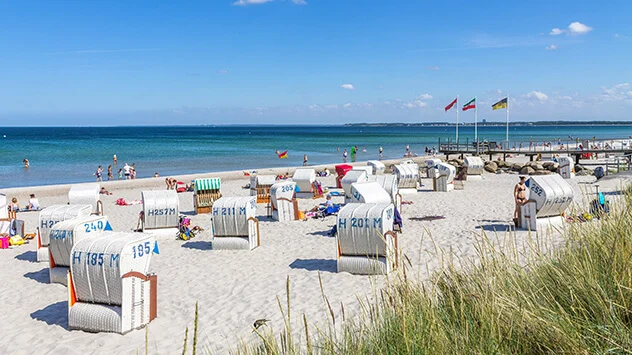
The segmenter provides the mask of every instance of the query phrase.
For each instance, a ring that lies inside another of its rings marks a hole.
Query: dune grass
[[[479,242],[478,263],[461,262],[457,268],[449,257],[443,268],[426,284],[407,278],[405,270],[383,289],[375,291],[377,302],[360,301],[362,312],[352,319],[343,319],[343,325],[335,324],[336,319],[324,291],[322,295],[324,307],[332,315],[325,329],[310,330],[304,314],[302,336],[297,338],[291,327],[289,295],[284,306],[279,299],[279,306],[286,322],[280,335],[264,329],[256,332],[260,340],[259,344],[242,344],[235,352],[241,354],[538,354],[632,354],[632,190],[627,188],[609,215],[593,222],[572,224],[564,232],[564,242],[562,246],[540,241],[529,244],[525,250],[516,246],[515,240],[499,248],[483,235]],[[290,294],[288,278],[286,293]]]

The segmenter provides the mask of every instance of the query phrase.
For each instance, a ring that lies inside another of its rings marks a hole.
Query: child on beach
[[[20,210],[20,206],[16,197],[13,197],[10,204],[9,209],[11,211],[16,211],[16,212]]]
[[[123,170],[121,167],[118,172],[118,179],[121,180],[123,179]]]
[[[36,199],[35,194],[30,194],[30,197],[29,202],[27,206],[27,210],[39,210],[40,208],[39,202],[37,198]]]

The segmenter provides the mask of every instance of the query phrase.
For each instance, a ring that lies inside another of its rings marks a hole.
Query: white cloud
[[[347,103],[342,106],[345,108],[349,108],[353,105],[351,103]]]
[[[615,39],[621,38],[621,35],[619,33],[615,33],[613,36],[613,38],[617,38]]]
[[[427,103],[420,100],[414,100],[416,101],[408,102],[404,103],[403,106],[404,107],[409,109],[416,108],[420,108],[427,107]]]
[[[559,46],[555,44],[551,44],[553,45],[550,45],[546,47],[545,46],[545,50],[556,50],[560,47]]]
[[[549,34],[554,36],[563,34],[565,31],[558,28],[553,28]]]
[[[239,6],[252,5],[257,4],[261,4],[273,1],[274,0],[238,0],[234,2],[233,5]]]
[[[228,74],[229,71],[227,69],[223,68],[218,70],[218,74]]]
[[[593,28],[583,24],[579,22],[572,22],[568,27],[569,34],[574,35],[580,35],[585,34],[593,30]]]
[[[355,87],[351,84],[342,84],[340,87],[343,89],[353,91],[351,90],[355,90]]]
[[[334,104],[330,105],[326,105],[325,108],[330,109],[337,109],[338,107],[338,105],[337,104]]]
[[[628,100],[632,99],[632,91],[629,91],[632,86],[628,83],[621,83],[609,88],[605,87],[602,88],[602,92],[601,96],[603,100],[608,101]]]
[[[411,109],[415,107],[415,105],[413,103],[409,102],[408,102],[404,104],[404,108],[405,107],[409,109]]]
[[[427,93],[420,95],[418,98],[422,100],[429,100],[433,98],[433,96]]]
[[[428,70],[435,71],[439,71],[440,69],[440,67],[438,66],[431,66],[427,67]]]
[[[569,28],[564,30],[557,28],[553,28],[549,34],[553,36],[561,35],[561,34],[565,33],[572,36],[581,35],[586,34],[593,30],[593,28],[579,22],[573,22],[567,27]]]
[[[532,100],[538,101],[541,103],[542,103],[548,100],[548,95],[539,91],[533,91],[524,95],[524,97],[525,97]]]
[[[292,0],[293,3],[299,5],[305,5],[308,3],[304,0]]]

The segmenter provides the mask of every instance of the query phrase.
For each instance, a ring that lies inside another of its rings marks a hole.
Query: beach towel
[[[436,215],[433,215],[429,216],[412,217],[408,218],[411,220],[418,221],[432,221],[436,220],[445,219],[445,216]]]
[[[125,201],[125,199],[124,198],[120,198],[116,200],[115,204],[121,206],[127,206],[139,204],[143,204],[141,200],[134,200],[130,202]]]

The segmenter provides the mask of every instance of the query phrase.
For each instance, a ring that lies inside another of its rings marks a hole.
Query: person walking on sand
[[[303,166],[307,166],[308,164],[308,158],[306,154],[304,154],[303,161]]]
[[[526,194],[526,186],[525,184],[526,180],[526,176],[519,176],[519,183],[515,185],[514,190],[515,207],[514,214],[514,222],[517,227],[519,221],[520,207],[527,201]]]
[[[102,176],[103,170],[101,165],[99,165],[97,169],[95,174],[96,176],[96,182],[103,181]]]
[[[113,156],[113,164],[116,165],[117,163],[117,156],[115,153]]]
[[[107,175],[107,180],[111,180],[113,179],[112,166],[113,165],[109,165],[108,168],[107,173],[108,177]]]

